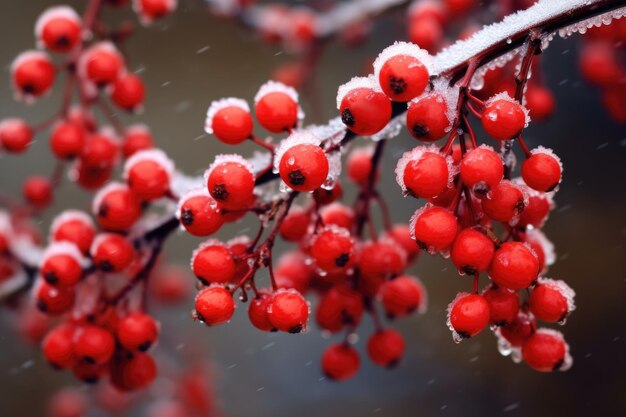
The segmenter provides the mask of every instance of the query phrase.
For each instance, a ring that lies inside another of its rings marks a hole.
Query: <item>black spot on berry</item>
[[[496,326],[499,327],[503,327],[508,325],[508,322],[506,320],[503,320],[499,321],[493,324]]]
[[[349,259],[349,254],[345,253],[342,253],[340,256],[335,259],[335,264],[339,267],[344,267],[348,262],[350,258]]]
[[[100,379],[96,376],[86,376],[82,378],[83,382],[90,384],[96,384],[99,380]]]
[[[414,136],[419,138],[427,136],[429,132],[429,130],[426,126],[418,124],[417,124],[413,126],[412,131],[412,132]]]
[[[341,319],[343,324],[345,324],[350,325],[355,324],[355,320],[353,316],[347,311],[344,309],[342,309],[340,315],[341,313]]]
[[[386,366],[387,369],[391,369],[396,368],[400,361],[398,358],[387,363]]]
[[[31,95],[36,93],[36,89],[34,85],[30,84],[25,84],[27,85],[22,86],[22,89],[23,93],[27,94],[31,94]]]
[[[521,199],[517,201],[515,205],[515,209],[518,214],[522,212],[524,210],[525,206],[525,204],[523,200]]]
[[[226,188],[225,184],[218,184],[213,187],[213,189],[211,193],[214,198],[218,200],[223,201],[227,199],[229,195],[229,193]]]
[[[138,346],[139,351],[144,352],[148,350],[151,346],[152,344],[153,343],[149,341],[145,341],[145,342]]]
[[[36,306],[41,312],[46,313],[48,309],[46,304],[45,302],[41,300],[37,300]]]
[[[391,76],[389,78],[389,86],[392,91],[396,94],[400,94],[404,92],[406,90],[407,84],[404,80],[403,78],[398,78]]]
[[[98,263],[98,268],[103,271],[105,272],[109,272],[113,271],[113,265],[108,261],[102,261]]]
[[[468,333],[460,331],[456,331],[457,335],[463,339],[469,339],[471,337]]]
[[[560,359],[560,360],[556,362],[553,368],[554,371],[559,370],[560,370],[564,363],[564,359]]]
[[[70,45],[70,42],[68,37],[66,36],[60,36],[56,41],[56,45],[59,47],[66,47]]]
[[[95,359],[89,356],[84,356],[83,359],[86,363],[94,365],[96,363]]]
[[[194,220],[193,212],[189,209],[184,209],[181,214],[181,221],[184,225],[188,226],[192,224]]]
[[[468,275],[473,275],[477,273],[478,272],[476,268],[472,268],[474,267],[467,265],[469,266],[463,266],[462,269],[463,272]]]
[[[292,334],[296,334],[302,332],[303,329],[303,325],[301,324],[299,324],[294,327],[290,329],[289,328],[289,333]]]
[[[354,126],[355,122],[355,120],[351,112],[348,108],[345,108],[341,113],[341,119],[344,124],[348,126]]]
[[[293,170],[295,171],[291,171],[288,175],[290,184],[298,186],[304,184],[306,180],[306,178],[302,173],[300,170]]]
[[[44,274],[44,278],[46,281],[47,282],[52,285],[56,284],[59,281],[57,276],[54,272],[50,271],[46,271]]]
[[[550,192],[555,190],[555,189],[558,185],[559,183],[558,182],[548,188],[546,191],[546,192]]]
[[[101,217],[107,217],[108,211],[109,209],[107,204],[106,203],[102,203],[99,208],[98,211],[98,216]]]
[[[419,241],[416,241],[416,242],[418,246],[421,250],[426,251],[428,250],[428,245],[423,242]]]

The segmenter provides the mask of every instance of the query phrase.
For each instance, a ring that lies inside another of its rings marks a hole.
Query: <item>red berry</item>
[[[513,100],[506,94],[503,96],[497,95],[488,101],[483,112],[481,121],[486,133],[498,140],[506,140],[518,136],[527,123],[526,115],[521,105]]]
[[[458,226],[457,218],[450,211],[443,208],[431,206],[426,206],[417,210],[412,219],[413,236],[421,249],[434,253],[448,249],[452,244],[457,234]]]
[[[313,192],[313,196],[315,200],[320,206],[329,204],[339,199],[343,196],[343,190],[340,182],[337,180],[333,188],[329,190],[324,188],[318,188]]]
[[[622,76],[623,72],[618,55],[614,50],[614,46],[608,42],[587,42],[582,49],[579,60],[580,71],[585,79],[589,82],[598,86],[607,87],[613,85]]]
[[[57,392],[56,392],[49,402],[47,408],[47,417],[85,417],[87,414],[88,401],[85,394],[77,388],[65,388]]]
[[[205,174],[206,181],[209,192],[213,198],[215,198],[222,207],[229,210],[240,210],[248,207],[252,198],[255,184],[252,168],[246,160],[237,155],[216,156],[215,161]]]
[[[497,329],[496,332],[508,342],[513,347],[519,348],[536,330],[536,322],[533,316],[520,310],[519,312],[513,321]]]
[[[44,252],[42,259],[40,270],[41,275],[50,285],[64,287],[72,286],[76,285],[83,276],[82,255],[76,246],[68,242],[52,243]]]
[[[380,131],[389,123],[392,113],[392,106],[387,96],[376,87],[371,79],[365,78],[356,78],[346,84],[342,85],[339,89],[337,101],[342,122],[353,132],[358,135],[367,136],[372,135]]]
[[[149,23],[154,20],[162,18],[172,13],[175,9],[177,4],[177,0],[134,0],[134,7],[137,13],[141,16],[145,23]]]
[[[453,244],[451,252],[451,257],[452,261],[459,271],[461,273],[472,275],[479,273],[486,270],[490,264],[494,254],[494,244],[492,240],[479,230],[471,229],[463,229],[457,236]]]
[[[406,118],[407,127],[412,136],[417,139],[424,142],[434,142],[444,137],[449,130],[451,123],[447,115],[448,109],[447,103],[441,95],[437,94],[427,94],[409,103]]]
[[[547,119],[553,114],[555,106],[555,99],[553,93],[547,88],[540,86],[534,86],[530,84],[526,92],[526,105],[529,111],[530,117],[535,121],[542,121]]]
[[[264,128],[273,133],[279,133],[291,130],[296,127],[298,119],[299,108],[298,103],[298,96],[294,89],[278,82],[270,81],[261,86],[255,97],[255,112],[257,120]]]
[[[279,230],[281,237],[287,241],[293,242],[297,242],[304,238],[308,231],[310,222],[310,216],[308,211],[300,208],[291,208],[288,214],[280,225],[280,229]]]
[[[232,296],[228,290],[221,286],[215,284],[200,291],[196,297],[195,304],[195,309],[199,320],[203,322],[208,326],[216,325],[224,323],[230,320],[234,312],[235,306]]]
[[[37,305],[40,311],[51,316],[57,316],[67,312],[73,307],[75,299],[75,292],[73,287],[54,287],[42,281],[41,283],[36,291]]]
[[[348,344],[336,344],[328,347],[322,357],[322,369],[324,373],[330,380],[341,381],[349,379],[355,375],[359,368],[360,364],[360,360],[358,352]]]
[[[75,358],[73,348],[73,337],[75,329],[74,326],[67,324],[60,324],[48,332],[42,342],[42,351],[47,361],[54,367],[58,369],[66,369],[72,367],[75,362]]]
[[[84,382],[89,384],[93,384],[97,383],[100,379],[102,377],[108,373],[108,364],[95,365],[80,361],[78,361],[72,368],[72,372],[77,379]]]
[[[273,327],[283,332],[298,333],[306,329],[309,312],[309,305],[302,295],[297,291],[292,289],[288,290],[281,289],[274,294],[268,308],[267,312],[268,318]]]
[[[506,326],[512,323],[517,319],[520,305],[517,293],[509,289],[493,286],[491,286],[481,294],[485,298],[489,305],[490,317],[489,323],[498,326]]]
[[[571,358],[569,354],[569,347],[565,341],[561,333],[550,329],[539,329],[522,345],[522,356],[524,361],[533,369],[541,372],[550,372],[556,370],[567,370],[571,365]]]
[[[233,98],[227,98],[212,102],[208,110],[205,126],[205,131],[210,134],[214,134],[221,142],[235,146],[252,137],[253,127],[253,120],[248,105],[244,100]]]
[[[130,73],[119,77],[113,82],[111,92],[111,99],[118,107],[127,111],[135,111],[139,109],[143,103],[145,98],[145,88],[143,82],[140,77]]]
[[[459,341],[464,338],[469,338],[474,336],[481,332],[489,323],[490,315],[489,305],[485,298],[477,294],[459,293],[453,302],[449,306],[449,313],[448,320],[452,330],[455,332],[455,340]]]
[[[451,187],[452,180],[451,171],[451,160],[440,154],[436,148],[416,147],[413,150],[406,152],[398,162],[396,169],[396,177],[399,184],[402,188],[404,192],[416,198],[431,198],[443,193],[446,189]]]
[[[235,262],[232,254],[229,248],[220,242],[213,240],[209,240],[200,245],[194,252],[192,258],[192,268],[195,275],[203,284],[207,285],[211,283],[227,283],[231,281],[235,274],[236,268]]]
[[[405,347],[405,342],[403,336],[397,331],[390,329],[383,329],[385,330],[380,330],[371,335],[367,343],[367,351],[369,357],[375,364],[389,368],[394,367],[401,359],[404,353]]]
[[[84,73],[87,78],[100,87],[112,83],[118,79],[124,66],[124,62],[122,56],[112,43],[106,42],[102,42],[94,45],[84,52],[79,63],[79,69]]]
[[[334,203],[322,208],[319,213],[322,221],[324,225],[335,225],[348,230],[352,229],[354,222],[354,212],[351,208],[339,203]]]
[[[253,326],[262,331],[276,331],[276,330],[270,321],[267,314],[269,306],[272,300],[272,296],[267,292],[260,292],[259,295],[251,300],[249,305],[248,314],[249,319]]]
[[[101,132],[89,136],[80,156],[80,162],[91,168],[111,169],[114,165],[119,151],[119,146],[115,138],[106,132]]]
[[[291,188],[297,191],[304,192],[310,192],[320,187],[325,181],[328,175],[329,169],[329,164],[328,159],[324,151],[319,146],[312,144],[304,143],[292,146],[285,151],[280,158],[279,167],[279,172],[282,180]]]
[[[489,275],[496,284],[507,288],[515,290],[527,288],[536,280],[539,270],[539,263],[536,256],[525,244],[518,242],[504,242],[495,253],[488,271]]]
[[[308,263],[307,258],[299,251],[295,251],[293,252],[288,252],[281,256],[276,266],[275,271],[276,279],[278,287],[287,289],[292,288],[301,293],[305,293],[309,288],[313,275],[312,267]]]
[[[533,189],[544,192],[551,191],[557,187],[561,180],[562,170],[560,160],[551,150],[541,147],[532,151],[532,155],[523,162],[521,170],[522,177],[525,183]]]
[[[36,51],[27,51],[19,55],[13,62],[11,66],[12,79],[15,90],[16,89],[19,96],[28,98],[35,98],[43,95],[49,91],[55,80],[56,70],[51,60],[45,53]]]
[[[316,320],[320,327],[331,332],[337,332],[346,326],[356,326],[360,323],[364,308],[363,298],[360,293],[352,289],[347,284],[338,284],[333,286],[320,298],[316,311]]]
[[[122,151],[125,158],[127,158],[139,151],[154,148],[154,140],[148,128],[144,125],[134,125],[127,128],[123,138]]]
[[[146,351],[154,344],[157,339],[159,331],[158,324],[155,319],[148,315],[143,313],[133,313],[121,319],[117,327],[117,338],[120,344],[126,349],[130,351]]]
[[[164,304],[174,304],[186,300],[190,292],[191,283],[187,269],[183,269],[175,266],[169,266],[157,269],[150,280],[150,288],[151,292],[158,301]]]
[[[528,196],[528,202],[519,217],[519,220],[517,224],[518,227],[524,227],[530,225],[537,228],[542,227],[548,216],[550,211],[553,207],[553,203],[550,196],[548,194],[537,192],[526,187],[524,190]]]
[[[392,227],[387,233],[386,237],[390,238],[401,246],[404,250],[410,260],[418,254],[419,248],[414,240],[411,236],[411,231],[409,226],[404,224],[397,224]]]
[[[362,185],[368,183],[371,175],[372,167],[372,159],[374,151],[373,147],[367,147],[365,148],[358,148],[350,152],[347,161],[347,175],[355,184]],[[375,180],[378,176],[378,172],[375,173]]]
[[[485,145],[482,145],[477,148],[471,150],[463,156],[460,166],[460,171],[461,179],[465,185],[471,188],[477,185],[481,187],[491,188],[499,184],[503,177],[504,167],[500,157],[492,148]]]
[[[354,246],[354,242],[348,230],[334,226],[327,226],[315,236],[311,246],[310,253],[315,262],[318,267],[327,272],[334,272],[348,269],[355,262]]]
[[[94,240],[91,250],[91,255],[95,266],[105,272],[120,272],[127,268],[135,258],[136,253],[134,248],[128,239],[122,235],[111,233],[104,233],[97,236]]]
[[[224,219],[219,206],[215,200],[208,194],[207,190],[203,188],[190,191],[182,197],[179,203],[179,209],[177,213],[180,221],[184,228],[192,235],[201,237],[210,235],[218,231],[224,223]]]
[[[143,353],[133,353],[131,357],[114,358],[110,366],[111,381],[114,386],[122,391],[130,391],[142,389],[150,385],[156,377],[157,373],[157,367],[155,361],[149,354]]]
[[[467,13],[478,5],[476,0],[445,0],[444,3],[448,13],[454,16],[459,16],[463,15]]]
[[[152,201],[163,197],[170,191],[170,183],[174,168],[173,162],[168,158],[164,152],[158,149],[151,149],[138,152],[128,159],[124,167],[124,174],[131,191],[139,198],[145,201]]]
[[[58,6],[47,9],[38,19],[36,23],[35,30],[36,37],[47,48],[55,52],[68,52],[78,45],[81,40],[81,33],[82,31],[80,19],[74,10],[66,6]]]
[[[86,143],[86,136],[84,128],[76,124],[69,122],[61,122],[54,127],[50,135],[50,145],[53,152],[57,158],[63,160],[72,159],[80,155]]]
[[[16,118],[10,118],[0,121],[0,149],[13,153],[21,153],[26,151],[29,147],[33,139],[33,133],[29,125],[24,120]]]
[[[503,181],[495,185],[482,201],[482,207],[486,215],[493,220],[503,222],[510,222],[524,210],[526,204],[525,197],[520,188],[512,182],[507,181]]]
[[[403,317],[416,311],[423,312],[426,307],[426,292],[420,281],[416,278],[409,276],[400,276],[382,284],[378,293],[388,317]]]
[[[574,291],[564,282],[544,278],[540,278],[537,285],[533,289],[530,295],[529,302],[530,311],[534,314],[537,319],[546,322],[563,322],[569,313],[575,308],[574,303]]]
[[[411,42],[432,53],[436,51],[441,43],[443,38],[444,30],[441,23],[438,19],[427,16],[422,18],[410,20],[408,26],[408,37]]]
[[[93,210],[99,223],[104,229],[121,232],[126,231],[138,220],[141,214],[141,207],[140,202],[127,186],[119,183],[111,183],[97,193],[93,201]]]
[[[113,355],[115,347],[115,340],[110,331],[100,327],[91,325],[87,325],[77,329],[74,335],[74,353],[80,359],[89,364],[96,365],[104,364],[110,360]]]
[[[111,178],[113,170],[113,167],[97,167],[91,166],[79,160],[76,165],[74,173],[76,176],[76,183],[86,190],[92,191],[103,187]]]
[[[415,45],[408,43],[399,43],[386,48],[377,59],[374,63],[374,70],[379,83],[383,91],[391,100],[399,102],[406,102],[420,95],[429,83],[429,71],[422,61],[424,58],[428,58],[428,54]]]
[[[95,228],[92,220],[86,213],[74,210],[66,210],[56,217],[52,222],[50,240],[55,242],[66,241],[72,243],[81,250],[82,254],[88,254],[95,234]]]
[[[46,177],[40,176],[30,176],[25,182],[23,186],[23,193],[25,198],[28,203],[39,209],[47,207],[52,202],[53,196],[53,189],[51,183]]]
[[[360,251],[359,267],[361,275],[364,279],[376,285],[376,280],[381,282],[385,279],[401,274],[407,265],[406,254],[395,242],[391,240],[381,239],[364,243]]]

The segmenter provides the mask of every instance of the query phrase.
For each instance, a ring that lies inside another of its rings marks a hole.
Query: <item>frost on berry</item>
[[[249,113],[250,109],[248,103],[244,100],[239,98],[229,97],[216,100],[212,101],[207,111],[204,130],[208,134],[213,134],[213,119],[218,112],[226,108],[232,107],[236,107],[241,109]],[[296,98],[297,100],[297,93]]]
[[[428,72],[432,74],[433,66],[433,57],[428,52],[417,45],[409,42],[403,42],[397,41],[391,45],[382,50],[373,63],[374,73],[375,79],[378,80],[379,78],[380,71],[384,64],[390,59],[395,56],[404,55],[416,58],[421,64],[425,66]]]
[[[374,142],[378,142],[382,140],[387,140],[392,139],[396,137],[400,134],[402,130],[405,125],[405,114],[400,114],[389,121],[389,123],[380,131],[370,136],[370,139]]]
[[[565,324],[566,320],[570,313],[574,311],[576,308],[574,300],[576,295],[574,290],[565,282],[562,280],[557,280],[543,277],[538,279],[537,282],[539,285],[543,285],[549,288],[553,289],[557,291],[566,299],[567,303],[567,313],[563,319],[557,322],[562,325]]]
[[[544,272],[550,266],[556,262],[556,253],[554,245],[540,229],[531,229],[527,231],[527,240],[530,242],[536,242],[541,248],[543,252],[544,256]]]
[[[253,165],[246,159],[240,155],[236,154],[218,154],[215,158],[213,162],[205,172],[204,175],[204,184],[206,184],[211,173],[221,165],[225,163],[233,163],[240,164],[254,176],[255,171]]]
[[[446,324],[449,329],[452,333],[452,337],[454,342],[458,344],[462,342],[462,341],[468,337],[462,335],[456,331],[452,324],[451,320],[451,316],[452,310],[455,304],[462,299],[470,295],[469,293],[465,292],[459,292],[455,297],[448,305],[446,311],[447,313]]]
[[[59,6],[54,6],[47,9],[40,15],[35,24],[34,33],[37,40],[37,47],[43,50],[44,46],[42,39],[44,28],[51,20],[59,18],[67,19],[81,25],[81,19],[74,9],[66,5],[61,5]]]
[[[137,164],[144,161],[150,161],[154,162],[165,171],[170,179],[172,178],[175,169],[173,161],[169,158],[165,152],[159,149],[150,149],[146,150],[142,150],[135,153],[125,162],[123,170],[123,178],[128,181],[130,170]]]
[[[83,256],[81,252],[75,244],[65,241],[61,241],[57,242],[54,242],[48,245],[41,256],[40,265],[44,265],[52,256],[60,255],[64,255],[69,256],[75,260],[83,269],[89,266],[89,261]]]
[[[144,9],[144,4],[145,0],[133,0],[132,6],[134,11],[138,14],[140,21],[142,25],[147,26],[151,25],[157,18],[162,17],[159,15],[155,15],[148,9]],[[177,6],[178,0],[161,0],[165,9],[159,12],[164,15],[170,13],[175,10]]]
[[[127,191],[128,189],[127,185],[119,182],[111,182],[106,185],[98,190],[94,196],[92,203],[92,213],[97,216],[101,206],[103,200],[109,193],[117,191]]]
[[[559,182],[555,188],[550,191],[558,191],[558,185],[561,181],[563,176],[564,168],[561,160],[552,149],[540,145],[537,148],[531,150],[531,154],[534,155],[539,154],[543,154],[548,156],[554,159],[558,164],[560,169],[561,175]]]
[[[524,128],[527,128],[530,122],[529,110],[524,106],[511,97],[508,92],[504,91],[494,95],[485,102],[485,108],[489,107],[492,104],[497,101],[503,100],[514,104],[520,107],[524,114],[525,118]],[[492,110],[483,115],[493,122],[497,122],[498,116],[496,111]]]
[[[448,167],[448,188],[451,188],[454,178],[458,172],[458,167],[454,164],[453,159],[450,155],[446,155],[440,151],[439,147],[435,145],[428,146],[418,146],[404,153],[398,161],[395,169],[396,181],[401,188],[405,197],[410,195],[404,181],[404,173],[407,165],[411,162],[419,162],[423,157],[425,153],[431,153],[439,155],[445,159]]]
[[[10,70],[11,74],[15,74],[16,70],[25,63],[32,60],[49,62],[52,65],[48,54],[42,51],[34,50],[29,50],[21,53],[13,60],[10,66]],[[12,86],[14,90],[14,98],[19,101],[24,101],[28,104],[33,104],[38,96],[49,94],[52,88],[47,88],[41,95],[26,93],[16,84],[16,80],[12,76]]]
[[[297,91],[293,88],[281,82],[277,81],[270,80],[263,84],[259,89],[254,98],[254,103],[257,104],[261,100],[268,94],[277,92],[286,94],[289,97],[298,105],[298,119],[299,121],[303,120],[305,116],[304,112],[299,104],[299,97]]]
[[[316,146],[320,146],[322,142],[322,139],[307,130],[299,130],[294,132],[286,138],[280,142],[275,152],[273,164],[273,172],[278,174],[282,158],[285,153],[294,146],[307,144]],[[329,174],[323,187],[327,189],[332,189],[337,176],[338,176],[337,169],[341,169],[339,160],[339,167],[337,167],[337,161],[334,161],[334,166],[329,157]],[[283,192],[287,192],[291,190],[291,188],[281,180],[280,189]],[[334,167],[335,170],[335,175],[331,180],[331,171]],[[326,183],[331,183],[333,186],[327,187]]]
[[[228,245],[219,240],[214,238],[209,238],[211,239],[206,240],[199,245],[192,253],[190,263],[190,267],[192,271],[193,269],[194,261],[198,254],[202,252],[205,248],[215,246],[220,246],[228,249]],[[221,286],[223,285],[218,285]]]
[[[313,125],[307,126],[306,131],[317,137],[324,138],[324,143],[328,146],[336,145],[341,142],[344,137],[347,130],[346,126],[342,122],[340,117],[336,117],[329,120],[328,123],[321,125]]]
[[[87,66],[92,59],[100,52],[104,52],[108,55],[116,56],[118,62],[123,65],[124,60],[120,52],[112,42],[108,41],[101,41],[96,43],[95,43],[81,54],[77,64],[77,70],[79,77],[83,84],[84,92],[88,97],[95,97],[98,93],[98,87],[88,76]],[[123,68],[119,67],[119,72],[115,75],[119,76]]]
[[[573,364],[573,359],[570,353],[570,349],[569,345],[565,340],[562,333],[560,331],[549,328],[540,328],[536,330],[536,334],[542,334],[549,335],[559,340],[563,343],[565,350],[564,357],[562,363],[558,363],[554,370],[565,371],[569,370]]]
[[[95,225],[92,218],[86,213],[82,211],[78,210],[69,209],[62,212],[55,217],[52,222],[50,228],[50,240],[53,240],[51,236],[55,235],[59,227],[64,224],[71,221],[79,221],[84,224],[90,227],[95,229]],[[0,225],[0,233],[2,233],[2,228]]]
[[[339,86],[336,97],[337,109],[340,109],[342,101],[347,94],[354,90],[362,88],[372,90],[376,92],[383,93],[377,81],[372,74],[366,77],[354,77],[349,81]]]

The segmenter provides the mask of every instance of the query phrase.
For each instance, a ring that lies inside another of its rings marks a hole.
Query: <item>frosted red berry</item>
[[[430,252],[438,252],[449,248],[452,244],[456,236],[458,228],[458,222],[456,217],[448,210],[443,208],[431,206],[419,210],[415,213],[412,221],[413,237],[421,248]]]
[[[406,124],[409,131],[414,138],[424,142],[434,142],[444,137],[448,132],[450,125],[450,121],[448,117],[448,107],[443,97],[438,94],[428,94],[409,103],[406,118]]]
[[[236,265],[232,253],[228,247],[216,241],[208,241],[197,249],[194,253],[192,259],[192,269],[197,278],[203,283],[207,285],[211,283],[226,283],[232,280],[236,271]]]
[[[26,151],[33,140],[33,133],[31,128],[24,120],[16,118],[9,118],[1,121],[0,124],[0,149],[9,152],[18,154]]]
[[[493,187],[486,197],[482,199],[482,207],[486,215],[491,219],[502,222],[510,222],[524,210],[526,204],[525,197],[520,188],[516,185],[508,181],[503,181]]]
[[[287,149],[282,156],[279,165],[279,172],[282,180],[291,188],[297,191],[306,192],[310,192],[320,187],[325,181],[328,175],[329,169],[329,164],[328,159],[324,151],[318,146],[311,144],[298,144]]]
[[[91,218],[87,216],[84,212],[68,210],[56,217],[52,224],[50,239],[55,242],[66,241],[72,243],[84,254],[88,253],[95,235],[95,228]]]
[[[231,210],[239,210],[247,207],[252,199],[255,184],[253,175],[249,167],[244,162],[232,161],[219,162],[210,168],[206,177],[208,190],[211,195],[223,208]]]
[[[270,81],[261,87],[255,98],[255,114],[258,121],[265,129],[273,133],[281,133],[295,128],[298,121],[298,114],[299,110],[297,93],[290,87],[285,86],[281,83]]]
[[[463,156],[460,166],[460,171],[461,179],[466,186],[471,187],[477,186],[489,189],[499,184],[503,177],[504,171],[504,167],[500,157],[492,148],[485,146],[481,146],[471,150]]]
[[[135,258],[136,252],[130,241],[124,236],[112,233],[106,233],[96,236],[91,250],[91,254],[93,261],[95,267],[105,272],[119,272],[127,268]]]
[[[299,333],[306,329],[307,322],[309,314],[309,306],[307,302],[301,294],[295,290],[279,290],[273,296],[267,311],[270,323],[277,329],[284,332],[295,333]]]
[[[490,312],[488,303],[483,296],[475,294],[458,294],[456,299],[451,304],[449,308],[449,324],[456,334],[461,338],[467,338],[472,337],[478,334],[488,325],[490,317]]]
[[[69,253],[59,252],[46,257],[40,269],[41,276],[51,285],[64,287],[76,285],[83,276],[83,269],[79,260],[73,254]]]
[[[100,87],[110,84],[117,80],[124,68],[124,62],[122,56],[112,44],[108,43],[97,43],[83,53],[80,64],[87,78],[95,84]]]
[[[128,159],[125,165],[125,177],[132,193],[141,200],[148,201],[152,201],[164,197],[170,190],[171,177],[173,174],[173,164],[163,151],[156,149],[152,149],[138,152]]]
[[[520,348],[529,337],[535,333],[536,329],[536,322],[533,316],[520,310],[519,312],[513,321],[497,329],[498,334],[504,338],[511,346]]]
[[[320,299],[315,312],[315,317],[317,322],[320,327],[331,332],[338,332],[346,326],[356,326],[360,323],[364,308],[363,298],[360,293],[345,284],[336,284],[331,287]]]
[[[390,329],[378,330],[370,336],[367,342],[367,353],[372,362],[380,366],[391,368],[397,365],[404,353],[405,349],[405,342],[403,336],[397,331]]]
[[[46,54],[41,52],[28,51],[21,54],[16,58],[11,67],[12,78],[13,84],[19,95],[28,98],[38,97],[43,95],[50,90],[55,80],[56,74],[56,70],[51,60]]]
[[[258,296],[254,297],[250,302],[248,310],[248,316],[250,321],[254,327],[262,331],[274,331],[276,330],[268,318],[268,308],[272,300],[272,295],[267,292],[260,292]]]
[[[50,135],[50,146],[55,156],[59,159],[63,160],[75,158],[81,154],[86,142],[86,133],[83,127],[70,122],[61,122],[54,127]]]
[[[51,8],[45,11],[38,20],[35,29],[36,35],[41,43],[48,49],[55,52],[67,52],[76,47],[81,40],[81,33],[82,31],[80,19],[76,13],[69,7],[60,6]]]
[[[514,322],[518,316],[520,306],[518,296],[516,292],[503,287],[491,286],[483,292],[482,295],[489,305],[490,316],[489,323],[493,325],[502,326],[508,325]]]
[[[539,270],[539,263],[537,258],[533,252],[525,245],[519,242],[504,242],[495,253],[488,271],[489,275],[496,284],[507,288],[515,290],[527,288],[536,280]]]
[[[457,236],[452,246],[451,253],[451,257],[452,261],[459,271],[469,275],[473,275],[485,271],[490,264],[495,250],[493,241],[479,230],[471,229],[463,229]]]
[[[521,105],[508,98],[497,98],[497,96],[486,104],[482,114],[482,125],[487,134],[498,140],[505,140],[513,138],[520,134],[526,123],[526,115]]]
[[[217,202],[208,194],[206,190],[196,190],[182,197],[179,206],[178,216],[181,223],[187,232],[195,236],[208,236],[218,231],[224,223],[224,219],[222,215],[221,210]]]
[[[525,342],[522,347],[522,358],[532,369],[542,372],[550,372],[556,370],[567,369],[570,360],[569,355],[569,348],[561,333],[550,329],[539,329],[531,336]]]
[[[564,282],[541,278],[536,286],[533,288],[529,298],[529,304],[530,310],[537,319],[546,322],[554,323],[555,322],[563,322],[567,316],[574,308],[573,300],[574,294],[572,290]]]
[[[429,151],[418,152],[412,151],[416,156],[410,156],[404,167],[403,173],[397,172],[398,175],[402,175],[402,181],[407,193],[416,198],[429,198],[437,196],[446,190],[450,184],[450,175],[449,164],[446,158],[440,154]]]
[[[341,99],[339,103],[339,111],[342,121],[350,130],[356,134],[366,136],[375,134],[384,128],[391,119],[392,109],[391,103],[385,94],[370,87],[357,87],[346,92]]]
[[[354,248],[354,242],[348,231],[338,227],[332,226],[324,229],[315,236],[310,250],[310,254],[315,262],[316,266],[327,272],[331,272],[348,269],[355,261]]]
[[[122,148],[123,156],[127,158],[139,151],[154,148],[154,140],[150,132],[146,126],[142,125],[135,125],[126,129],[124,136],[123,135]]]
[[[247,104],[239,99],[226,99],[212,103],[208,113],[207,122],[205,129],[212,133],[222,142],[231,145],[237,145],[248,139],[252,136],[253,128],[253,120]],[[228,102],[232,100],[238,100],[231,104]]]
[[[54,287],[45,282],[41,282],[36,291],[37,306],[40,311],[51,316],[57,316],[67,312],[73,307],[75,299],[75,290],[71,287]]]
[[[156,342],[159,331],[158,324],[154,318],[144,313],[135,313],[126,316],[119,321],[116,334],[119,342],[124,348],[130,351],[146,351]]]
[[[119,77],[113,82],[111,92],[111,99],[118,107],[127,111],[137,111],[142,105],[145,98],[145,87],[141,78],[133,74],[128,73]]]
[[[425,65],[417,58],[410,55],[398,54],[387,59],[382,64],[378,72],[378,80],[383,91],[391,100],[401,102],[407,102],[421,94],[429,83],[429,72]]]
[[[527,185],[535,190],[544,192],[551,191],[560,183],[562,171],[559,159],[550,151],[541,148],[533,151],[532,155],[522,163],[521,172],[523,180]]]
[[[128,187],[119,183],[114,183],[98,192],[94,200],[94,210],[98,223],[105,229],[112,231],[118,231],[120,232],[128,230],[139,218],[141,214],[141,207],[140,202]]]
[[[178,1],[174,0],[134,0],[134,5],[135,9],[147,23],[157,19],[162,18],[172,13],[176,7]]]
[[[347,344],[336,344],[328,347],[322,357],[322,369],[324,373],[329,379],[337,381],[343,381],[352,378],[358,370],[360,365],[360,358],[358,353],[354,348]]]
[[[73,349],[73,337],[75,329],[74,326],[67,324],[60,324],[48,332],[43,340],[41,345],[44,356],[50,365],[58,369],[66,369],[72,367],[75,362],[75,357]]]
[[[216,325],[224,323],[230,320],[234,312],[235,306],[232,296],[228,290],[221,286],[213,285],[200,291],[196,297],[195,304],[195,310],[199,320],[203,322],[208,326]]]

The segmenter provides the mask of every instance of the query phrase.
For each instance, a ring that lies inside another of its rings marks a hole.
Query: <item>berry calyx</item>
[[[301,294],[295,290],[287,290],[281,289],[274,294],[268,307],[267,314],[269,320],[273,327],[281,331],[291,333],[299,333],[306,329],[309,312],[309,306],[307,302]]]

